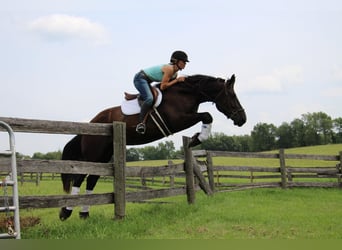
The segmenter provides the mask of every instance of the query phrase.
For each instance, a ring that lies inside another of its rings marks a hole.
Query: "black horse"
[[[167,128],[166,130],[173,134],[188,128],[199,122],[203,123],[201,133],[196,133],[192,138],[189,146],[194,146],[199,144],[208,137],[213,119],[209,112],[198,113],[199,104],[206,102],[212,102],[216,104],[217,109],[227,117],[233,120],[234,125],[241,126],[246,122],[246,114],[237,97],[234,90],[235,75],[226,80],[204,75],[188,76],[184,82],[177,84],[163,91],[163,100],[157,109]],[[76,160],[105,163],[110,161],[113,153],[113,147],[112,138],[108,136],[96,136],[78,135],[67,143],[63,150],[62,160]],[[92,123],[111,123],[114,121],[126,122],[126,145],[136,145],[148,143],[165,137],[165,133],[160,130],[153,120],[149,117],[146,122],[146,133],[142,135],[137,133],[135,130],[138,123],[138,114],[132,115],[127,115],[123,114],[121,106],[117,106],[102,111],[91,120]],[[63,188],[65,192],[75,194],[79,193],[79,188],[87,175],[81,174],[62,174]],[[91,193],[95,186],[99,177],[96,175],[88,175],[86,189],[88,193]],[[60,219],[65,221],[71,214],[72,208],[63,207],[60,212]],[[89,216],[87,207],[80,214],[81,218],[85,218]]]

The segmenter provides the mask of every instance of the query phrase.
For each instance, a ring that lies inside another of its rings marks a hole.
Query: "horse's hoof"
[[[67,207],[62,207],[59,214],[59,217],[61,221],[64,221],[71,216],[72,212],[72,210],[69,210],[65,208]]]
[[[89,216],[89,212],[79,212],[79,217],[82,219],[87,219]]]
[[[201,142],[198,138],[199,134],[200,133],[196,133],[191,139],[190,144],[189,142],[188,148],[194,147],[202,143]]]

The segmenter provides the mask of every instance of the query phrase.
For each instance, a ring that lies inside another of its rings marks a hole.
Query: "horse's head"
[[[226,80],[222,89],[216,97],[214,101],[218,110],[224,114],[225,114],[228,119],[232,119],[234,123],[234,125],[241,126],[246,122],[246,114],[237,97],[234,90],[235,79],[235,75],[231,75],[233,76],[231,78]]]

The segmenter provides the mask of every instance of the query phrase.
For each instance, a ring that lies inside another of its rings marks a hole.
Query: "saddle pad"
[[[130,100],[124,100],[121,105],[121,109],[124,115],[132,115],[140,113],[140,108],[137,97],[136,99]],[[154,105],[154,107],[158,107],[160,104],[162,100],[162,94],[160,90],[161,89],[155,88],[157,90],[158,94],[157,99]]]

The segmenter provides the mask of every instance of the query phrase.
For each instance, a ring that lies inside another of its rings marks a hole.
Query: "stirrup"
[[[140,134],[145,134],[146,128],[144,123],[139,123],[136,127],[136,132]]]

